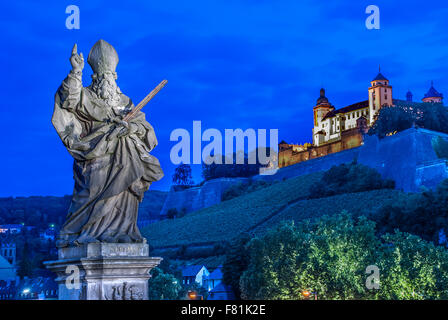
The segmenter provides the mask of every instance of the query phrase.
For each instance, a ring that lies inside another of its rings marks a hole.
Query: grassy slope
[[[398,196],[407,196],[398,190],[379,190],[357,193],[339,195],[326,198],[306,200],[310,185],[320,178],[322,173],[315,173],[308,175],[294,178],[274,184],[268,187],[192,213],[182,218],[173,220],[166,220],[150,225],[142,231],[153,247],[159,247],[228,241],[245,231],[253,232],[257,234],[262,233],[267,229],[284,220],[293,220],[298,221],[318,217],[325,214],[339,213],[344,209],[355,214],[367,214],[387,203],[391,203],[396,200]]]
[[[316,173],[299,177],[276,183],[268,187],[237,198],[232,199],[210,207],[196,211],[182,218],[171,220],[164,220],[150,225],[142,230],[143,235],[147,238],[149,243],[154,247],[168,246],[197,243],[214,242],[232,239],[240,233],[245,231],[264,220],[289,203],[296,200],[305,198],[308,194],[309,187],[321,177],[322,173]]]
[[[309,219],[311,220],[324,215],[328,215],[340,213],[343,209],[355,215],[366,215],[370,213],[374,213],[378,208],[386,204],[391,204],[397,201],[398,197],[407,196],[407,194],[397,190],[384,189],[355,193],[343,194],[325,198],[299,201],[289,206],[262,225],[255,227],[252,231],[256,234],[261,234],[271,227],[283,221],[292,221],[297,222]]]

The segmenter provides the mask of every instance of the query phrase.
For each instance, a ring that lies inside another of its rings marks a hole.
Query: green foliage
[[[149,292],[149,300],[175,300],[180,298],[180,294],[182,289],[179,279],[173,275],[168,273],[164,273],[160,268],[154,268],[151,272],[151,277],[148,282]]]
[[[259,226],[252,231],[259,236],[263,234],[271,227],[284,221],[292,221],[299,223],[308,219],[314,220],[326,215],[331,215],[338,214],[344,210],[349,210],[354,216],[364,215],[368,216],[374,214],[382,207],[393,204],[400,199],[409,197],[409,195],[398,190],[384,189],[370,191],[346,194],[337,195],[325,198],[312,199],[299,201],[288,206],[283,210],[274,216],[266,223]]]
[[[251,228],[269,218],[281,208],[291,202],[306,198],[310,187],[320,178],[321,173],[315,173],[309,175],[293,178],[227,201],[188,214],[182,218],[171,220],[165,220],[151,224],[142,229],[142,233],[153,247],[167,246],[197,243],[211,243],[231,240],[246,230]]]
[[[380,111],[377,119],[369,131],[370,136],[371,135],[375,134],[382,138],[389,134],[395,132],[399,132],[410,128],[414,125],[431,130],[448,133],[448,113],[447,108],[442,105],[437,103],[414,103],[412,105],[401,104],[391,107],[382,107]]]
[[[412,112],[405,108],[396,106],[394,107],[388,107],[386,106],[381,108],[377,119],[373,125],[370,129],[368,133],[371,135],[375,134],[382,138],[388,134],[396,131],[399,132],[408,129],[412,127],[414,122],[414,117]]]
[[[250,235],[246,233],[243,233],[236,239],[231,243],[227,250],[224,263],[222,269],[223,275],[223,279],[224,283],[232,287],[236,298],[239,299],[241,295],[241,292],[239,287],[240,275],[246,270],[248,266],[249,260],[247,245],[251,239]]]
[[[271,185],[274,182],[269,182],[262,180],[250,180],[248,181],[243,183],[239,183],[232,186],[225,190],[222,195],[221,200],[224,201],[228,200],[247,194],[266,187]]]
[[[417,236],[396,231],[393,235],[388,234],[383,237],[385,244],[382,249],[383,257],[379,265],[381,271],[381,288],[374,298],[387,299],[411,299],[415,300],[430,299],[447,299],[448,295],[448,252],[446,248],[433,246],[435,245],[423,240]]]
[[[194,184],[192,177],[192,170],[190,165],[186,164],[182,164],[177,167],[176,168],[172,178],[172,182],[176,185],[186,186],[190,186]]]
[[[378,211],[372,214],[370,218],[376,222],[380,233],[393,232],[396,228],[404,232],[408,232],[419,236],[426,240],[437,242],[440,231],[444,232],[448,231],[448,178],[440,183],[435,191],[428,190],[418,194],[409,195],[408,197],[399,198],[396,202],[385,205],[378,209]]]
[[[19,261],[17,275],[22,279],[25,277],[32,277],[33,275],[34,270],[36,266],[33,260],[30,249],[30,244],[27,242],[25,242],[21,251],[20,259]]]
[[[245,231],[263,233],[270,227],[279,222],[293,219],[297,221],[317,217],[326,214],[330,215],[339,213],[344,209],[349,209],[353,213],[366,215],[377,210],[382,206],[396,201],[396,197],[406,197],[407,195],[397,190],[383,189],[357,193],[344,194],[326,198],[306,200],[311,186],[320,180],[322,173],[315,173],[309,175],[288,179],[259,190],[241,196],[204,209],[189,213],[183,218],[171,220],[165,220],[149,225],[142,230],[143,235],[147,238],[149,243],[156,248],[160,247],[186,245],[197,243],[212,243],[232,240]],[[166,237],[167,233],[171,237]]]
[[[351,193],[358,192],[381,189],[393,189],[395,184],[393,180],[383,180],[380,174],[376,170],[353,161],[352,163],[335,166],[325,172],[321,180],[317,183],[311,186],[309,194],[309,198],[319,198],[326,197],[338,194]]]
[[[303,299],[302,291],[315,292],[320,299],[448,299],[448,250],[442,247],[436,247],[418,237],[398,232],[381,238],[376,235],[375,224],[364,217],[355,218],[345,212],[331,217],[326,216],[313,223],[303,223],[297,226],[292,223],[284,223],[268,232],[261,238],[254,238],[248,245],[250,260],[247,268],[239,279],[243,299]],[[380,287],[378,290],[366,288],[366,268],[370,265],[377,265],[380,271]]]

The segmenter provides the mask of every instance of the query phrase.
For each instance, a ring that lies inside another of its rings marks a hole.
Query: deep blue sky
[[[279,139],[297,143],[311,142],[312,108],[323,85],[326,89],[328,98],[337,108],[366,99],[369,82],[377,73],[379,64],[384,75],[391,80],[394,98],[403,98],[409,88],[419,100],[434,79],[436,89],[448,95],[448,10],[444,1],[279,1],[254,0],[198,1],[3,1],[0,7],[0,25],[2,32],[0,54],[1,80],[0,137],[1,157],[0,196],[56,195],[71,194],[73,185],[72,174],[72,159],[61,143],[51,124],[55,91],[70,69],[69,56],[74,42],[86,57],[92,45],[101,38],[111,43],[119,53],[118,83],[122,91],[137,103],[164,78],[170,82],[145,109],[149,121],[155,128],[160,143],[153,153],[160,160],[167,177],[153,185],[153,189],[168,189],[174,168],[169,159],[169,152],[174,143],[169,141],[170,132],[177,127],[191,130],[193,120],[201,120],[203,128],[256,128],[279,128]],[[370,4],[378,5],[381,11],[381,30],[367,30],[365,26],[365,8]],[[81,30],[67,30],[65,8],[71,4],[79,5],[81,13]],[[85,63],[84,86],[90,83],[90,67]],[[196,181],[200,179],[198,167],[194,169]]]

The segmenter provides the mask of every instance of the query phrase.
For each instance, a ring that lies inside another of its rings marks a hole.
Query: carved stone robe
[[[70,73],[58,90],[55,96],[55,105],[52,122],[65,146],[74,159],[74,177],[75,183],[71,205],[65,223],[62,227],[57,245],[60,247],[69,245],[100,241],[105,242],[144,242],[137,226],[138,205],[152,182],[159,180],[164,176],[158,160],[149,153],[157,144],[153,127],[145,120],[145,116],[141,111],[128,123],[138,131],[125,137],[117,138],[117,125],[110,120],[116,116],[122,117],[135,107],[126,95],[120,93],[120,102],[112,108],[89,87],[82,87],[81,74]]]

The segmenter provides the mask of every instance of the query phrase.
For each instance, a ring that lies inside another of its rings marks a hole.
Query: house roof
[[[203,267],[206,267],[202,265],[188,265],[190,266],[186,266],[182,267],[181,272],[182,270],[182,275],[183,277],[196,276]]]
[[[369,103],[369,101],[367,100],[365,100],[342,108],[328,112],[324,117],[323,120],[335,116],[336,114],[345,113],[357,110],[368,107]]]
[[[0,254],[0,280],[6,280],[15,279],[16,276],[14,267],[2,256]]]
[[[428,98],[433,97],[443,98],[443,94],[439,93],[433,86],[433,83],[431,83],[431,86],[427,93],[424,96],[424,98]]]

